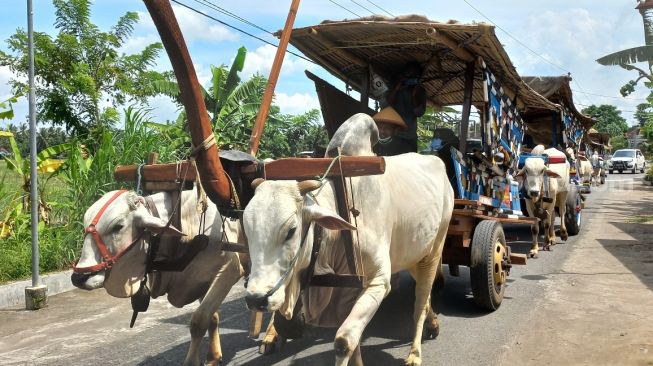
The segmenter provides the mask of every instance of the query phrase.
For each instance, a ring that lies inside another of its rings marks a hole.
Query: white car
[[[639,149],[622,149],[616,151],[607,163],[609,173],[612,174],[615,170],[621,173],[624,171],[630,171],[634,174],[638,171],[644,174],[646,167],[646,161],[643,155]]]

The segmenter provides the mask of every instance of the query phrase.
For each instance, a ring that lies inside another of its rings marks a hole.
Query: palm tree
[[[228,147],[246,147],[248,142],[252,124],[255,119],[267,81],[263,76],[255,75],[242,83],[238,74],[243,69],[246,56],[246,48],[240,47],[230,69],[224,65],[218,66],[211,66],[211,84],[208,90],[200,86],[215,134],[218,146],[231,145]],[[154,92],[169,96],[181,106],[181,96],[177,82],[170,80],[154,81],[150,86]],[[188,128],[183,111],[175,124],[177,131]],[[171,125],[149,123],[148,125],[157,129],[163,129]]]
[[[603,65],[617,65],[627,70],[635,70],[639,72],[639,77],[622,88],[622,94],[625,96],[634,90],[634,87],[641,79],[646,78],[653,83],[653,0],[638,0],[638,6],[635,8],[638,9],[643,19],[644,32],[645,38],[645,45],[616,52],[597,59],[597,62]],[[637,62],[648,62],[649,66],[649,71],[647,72],[640,68],[633,65],[632,64]]]

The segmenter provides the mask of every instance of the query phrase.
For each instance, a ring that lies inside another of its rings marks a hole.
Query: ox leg
[[[429,304],[426,317],[424,324],[424,337],[427,339],[435,339],[439,334],[439,323],[438,319],[437,314],[431,305]],[[429,301],[430,304],[430,298]]]
[[[387,270],[380,270],[381,273],[372,278],[356,301],[350,313],[338,330],[335,337],[334,346],[336,357],[336,366],[346,366],[358,346],[363,331],[370,321],[378,309],[382,300],[390,292],[390,263],[385,263],[381,266]]]
[[[568,232],[567,232],[565,220],[567,207],[566,203],[567,199],[567,192],[563,193],[558,193],[556,200],[559,204],[560,221],[561,221],[560,231],[561,239],[567,242],[568,236]]]
[[[274,326],[274,313],[271,318],[265,335],[259,348],[259,353],[265,355],[273,353],[278,342],[279,345],[279,351],[281,351],[286,341],[286,339],[280,336],[277,332]]]
[[[556,239],[555,234],[554,224],[555,220],[555,202],[547,208],[547,218],[544,222],[544,229],[545,239],[544,250],[551,251],[551,246],[555,244]]]
[[[430,302],[430,291],[433,285],[435,278],[439,261],[432,255],[421,260],[410,272],[416,282],[414,312],[413,316],[415,332],[410,352],[405,361],[405,365],[421,365],[421,346],[424,324],[431,309]]]
[[[530,249],[529,256],[532,258],[537,258],[539,253],[539,245],[538,241],[539,237],[539,222],[537,222],[531,226],[532,237],[533,239],[531,250]]]
[[[222,354],[219,331],[219,314],[220,313],[216,312],[212,315],[208,331],[209,333],[209,351],[207,355],[207,360],[205,364],[211,366],[218,365],[222,364]]]
[[[191,340],[187,354],[184,363],[185,366],[196,365],[200,364],[199,350],[202,338],[211,325],[213,316],[234,284],[242,277],[242,268],[237,260],[227,260],[227,263],[219,270],[202,302],[192,315],[190,326]],[[222,362],[222,353],[210,356],[215,365]],[[216,322],[216,333],[213,337],[219,342],[218,326]],[[216,350],[220,350],[219,344]]]
[[[539,237],[539,221],[531,225],[532,239],[532,246],[529,252],[529,256],[532,258],[537,258],[539,251],[539,245],[538,241]],[[526,201],[526,207],[529,217],[535,217],[535,205],[530,201]]]
[[[350,359],[348,366],[364,366],[361,353],[360,344],[359,344],[354,351]]]

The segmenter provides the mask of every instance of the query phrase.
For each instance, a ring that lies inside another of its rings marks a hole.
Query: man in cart
[[[421,84],[422,68],[420,64],[413,61],[406,64],[400,77],[390,89],[385,98],[381,103],[383,107],[390,106],[399,114],[407,126],[406,128],[398,133],[394,144],[398,153],[417,152],[418,148],[417,123],[417,118],[424,115],[426,108],[426,102],[427,98],[425,89]]]
[[[406,151],[406,145],[397,135],[408,128],[402,117],[391,107],[386,107],[372,117],[377,125],[379,132],[379,140],[376,145],[373,146],[373,151],[380,156],[389,156],[402,154],[411,151]]]

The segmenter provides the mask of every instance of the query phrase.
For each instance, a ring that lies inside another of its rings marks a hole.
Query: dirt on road
[[[583,223],[582,236],[560,270],[555,273],[543,273],[539,275],[547,285],[543,302],[535,304],[530,321],[521,325],[516,337],[509,344],[499,364],[508,365],[653,365],[653,224],[637,222],[640,217],[653,214],[653,189],[636,182],[631,189],[614,190],[601,201],[595,200],[586,210],[595,212],[592,218]]]

